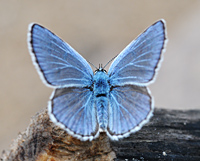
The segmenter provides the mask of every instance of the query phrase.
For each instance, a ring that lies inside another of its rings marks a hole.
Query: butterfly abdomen
[[[97,113],[97,117],[99,124],[100,128],[104,131],[107,127],[108,121],[108,101],[107,97],[96,97],[95,106],[96,104]]]

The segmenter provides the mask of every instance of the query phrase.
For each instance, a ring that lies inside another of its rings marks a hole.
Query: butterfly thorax
[[[107,129],[108,119],[108,104],[109,104],[108,100],[109,90],[110,92],[109,78],[106,72],[102,70],[98,70],[95,72],[94,79],[94,85],[93,89],[95,98],[95,105],[97,112],[97,116],[99,124],[101,130],[105,131],[106,127]]]
[[[102,97],[100,96],[106,97],[108,94],[110,90],[109,79],[109,78],[105,70],[98,70],[95,72],[94,79],[93,87],[94,95],[97,97]]]

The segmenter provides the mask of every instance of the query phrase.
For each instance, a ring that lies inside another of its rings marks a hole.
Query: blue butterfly
[[[98,137],[101,131],[106,132],[110,139],[115,140],[128,136],[132,133],[140,130],[143,125],[148,122],[152,115],[154,106],[152,97],[149,90],[146,86],[153,82],[161,61],[161,55],[164,50],[166,42],[165,20],[159,20],[147,29],[127,46],[114,60],[110,67],[108,72],[101,66],[93,72],[92,69],[85,59],[73,49],[70,45],[66,43],[46,28],[34,23],[29,25],[28,42],[29,50],[34,64],[41,78],[46,85],[54,88],[48,104],[48,108],[50,119],[57,125],[64,129],[71,135],[83,141],[92,140]]]

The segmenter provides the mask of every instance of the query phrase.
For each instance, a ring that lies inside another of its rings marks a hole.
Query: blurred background
[[[40,0],[30,1],[24,0],[18,1],[10,0],[12,1],[1,0],[0,3],[0,129],[0,152],[4,149],[8,149],[13,139],[17,137],[18,133],[24,131],[28,125],[32,116],[41,109],[45,108],[51,94],[52,90],[44,85],[40,79],[32,63],[27,47],[27,32],[28,24],[35,21],[49,29],[67,42],[85,58],[97,66],[101,63],[105,64],[122,50],[139,34],[156,21],[162,18],[166,20],[168,36],[169,40],[163,62],[155,83],[149,86],[155,100],[155,106],[159,108],[174,109],[200,109],[200,97],[199,99],[200,86],[200,1],[196,0],[173,0],[163,1],[157,0],[151,1],[137,0],[128,0],[124,1],[118,0],[103,0],[99,1],[87,0],[60,0],[56,1],[50,0],[38,1]]]

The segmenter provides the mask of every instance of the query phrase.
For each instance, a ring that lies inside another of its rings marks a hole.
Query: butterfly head
[[[99,64],[99,68],[95,70],[94,74],[95,73],[96,74],[98,72],[103,72],[107,74],[107,72],[104,68],[103,66],[102,68],[102,64]]]

